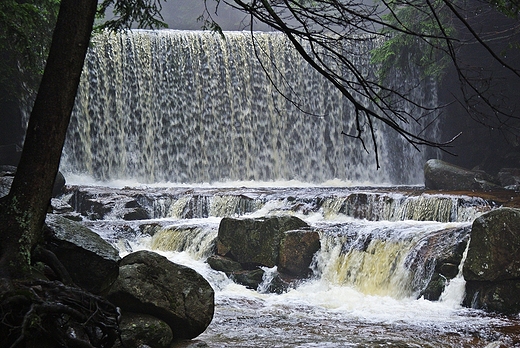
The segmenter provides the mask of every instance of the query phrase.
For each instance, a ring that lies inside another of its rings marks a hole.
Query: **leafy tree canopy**
[[[1,0],[0,5],[0,86],[4,86],[5,94],[0,95],[4,100],[16,100],[25,95],[27,91],[35,91],[44,68],[49,47],[60,4],[60,0]]]

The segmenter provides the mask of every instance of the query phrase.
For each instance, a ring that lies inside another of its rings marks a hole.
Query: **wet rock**
[[[142,314],[130,313],[123,313],[120,325],[121,335],[121,341],[117,340],[113,348],[128,347],[142,347],[165,348],[169,348],[173,339],[173,334],[170,327],[164,322],[152,316]]]
[[[153,223],[147,223],[139,225],[139,229],[142,234],[147,235],[153,237],[155,234],[163,229],[163,227],[162,225],[155,222]]]
[[[150,219],[150,216],[147,210],[142,207],[138,202],[136,199],[126,202],[123,209],[121,209],[121,214],[123,219],[128,221],[137,220],[145,220]]]
[[[0,165],[0,197],[6,196],[9,192],[16,172],[16,167],[8,165]]]
[[[220,223],[217,240],[217,254],[228,257],[233,260],[241,263],[244,268],[252,269],[259,266],[273,267],[278,264],[280,243],[286,231],[309,227],[306,223],[297,217],[289,216],[283,216],[279,217],[268,217],[256,219],[242,219],[224,218]]]
[[[463,270],[463,274],[466,281],[466,296],[463,304],[476,308],[482,308],[486,310],[511,313],[520,311],[520,256],[518,252],[520,245],[520,210],[511,208],[501,208],[485,214],[473,221],[471,237],[467,258]]]
[[[217,255],[208,258],[208,264],[214,269],[225,272],[234,281],[249,288],[263,292],[281,293],[287,290],[294,282],[306,277],[311,273],[309,267],[313,256],[320,246],[318,233],[309,229],[307,224],[302,220],[292,216],[285,216],[281,217],[269,217],[258,219],[239,219],[225,218],[221,222],[217,239]]]
[[[55,178],[55,180],[53,186],[52,197],[57,197],[61,195],[65,186],[66,182],[66,180],[64,176],[61,172],[58,172]]]
[[[494,179],[490,176],[483,172],[470,170],[436,159],[432,159],[427,161],[424,167],[425,187],[429,189],[452,190],[463,190],[486,189],[496,188],[499,186],[494,183]]]
[[[48,214],[46,220],[46,231],[45,236],[47,248],[52,251],[67,270],[72,279],[77,285],[82,287],[91,292],[99,294],[108,288],[117,278],[119,268],[118,263],[120,259],[118,251],[98,235],[85,226],[58,215]]]
[[[250,289],[257,290],[258,286],[262,283],[265,271],[261,269],[257,269],[253,270],[241,270],[235,271],[231,273],[230,278],[234,280],[237,283],[245,286]]]
[[[124,212],[123,215],[123,219],[128,221],[137,220],[143,220],[150,219],[150,217],[148,213],[145,209],[140,207],[135,207],[137,208],[131,208]]]
[[[506,188],[517,189],[520,187],[520,168],[502,168],[498,173],[498,179],[500,183],[500,185]]]
[[[280,245],[278,269],[280,272],[299,277],[307,277],[311,272],[310,266],[315,253],[320,249],[320,237],[317,232],[309,230],[293,230],[285,233]]]
[[[431,278],[426,287],[421,292],[419,296],[427,300],[432,301],[438,301],[440,298],[447,284],[447,279],[439,273],[434,273]]]
[[[55,198],[51,198],[51,207],[53,214],[59,214],[72,213],[74,210],[72,206],[66,202],[60,199]]]
[[[466,284],[466,289],[465,297],[463,301],[463,306],[485,310],[491,312],[495,312],[505,314],[517,314],[520,310],[520,280],[503,280],[505,281],[493,282],[468,281]]]
[[[10,176],[0,176],[0,198],[8,195],[11,186],[13,181],[14,177]]]
[[[470,244],[466,261],[464,265],[464,276],[466,280],[485,281],[495,281],[515,279],[520,279],[520,255],[518,252],[520,249],[520,210],[512,208],[501,208],[482,215],[473,222]]]
[[[416,244],[420,247],[409,254],[414,255],[413,260],[408,266],[413,272],[419,291],[418,297],[423,297],[428,300],[435,301],[439,299],[449,281],[457,276],[459,272],[459,267],[470,236],[470,230],[469,226],[450,228],[427,235],[423,240]]]
[[[239,271],[243,270],[243,269],[240,263],[224,257],[217,255],[213,255],[209,257],[208,256],[207,262],[210,266],[213,269],[219,271],[224,272],[227,274],[231,274],[232,272]]]
[[[211,322],[214,311],[214,291],[206,280],[196,272],[190,268],[175,264],[164,257],[150,251],[138,251],[127,256],[121,260],[118,278],[108,293],[108,299],[124,311],[153,315],[168,324],[172,330],[174,339],[188,339],[196,337],[204,331]]]

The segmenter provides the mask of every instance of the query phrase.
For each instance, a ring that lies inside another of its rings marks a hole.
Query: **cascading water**
[[[99,187],[79,187],[68,199],[80,211],[87,215],[93,206],[104,206],[107,214],[99,220],[88,220],[83,222],[118,247],[123,255],[141,249],[149,249],[196,270],[208,280],[216,291],[216,308],[214,321],[199,338],[211,347],[483,347],[514,346],[517,339],[509,327],[518,324],[515,319],[492,316],[459,306],[465,289],[460,266],[453,265],[457,277],[449,281],[439,301],[434,302],[423,299],[423,292],[436,267],[436,262],[456,246],[461,260],[469,238],[470,222],[478,215],[493,208],[486,200],[465,196],[428,195],[413,187],[409,192],[384,192],[380,189],[330,188],[309,187],[303,188],[206,188],[188,187],[116,189]],[[265,269],[264,280],[255,291],[236,284],[223,273],[211,269],[205,261],[214,251],[220,219],[227,216],[249,218],[288,214],[297,215],[320,233],[321,246],[312,263],[313,275],[309,280],[296,284],[285,293],[277,294],[268,293],[269,283],[277,272],[276,268]],[[130,221],[122,220],[130,200],[135,200],[153,219]],[[424,202],[414,206],[409,202]]]
[[[355,134],[354,110],[334,87],[302,60],[283,35],[275,33],[256,33],[255,38],[260,60],[256,59],[250,32],[226,32],[225,39],[210,32],[152,31],[133,30],[116,34],[102,33],[94,37],[87,57],[66,142],[62,164],[62,171],[88,174],[99,180],[131,179],[146,183],[159,182],[191,183],[195,182],[295,180],[318,183],[333,179],[372,183],[417,184],[422,182],[422,166],[426,159],[424,153],[415,150],[383,125],[375,125],[382,169],[376,171],[374,153],[367,154],[359,142],[340,133]],[[373,73],[369,58],[376,41],[362,40],[346,51],[353,63],[367,76]],[[429,106],[434,105],[436,97],[432,84],[413,90],[418,103]],[[318,116],[305,115],[276,90],[278,89],[304,109]],[[410,124],[410,131],[420,132],[420,124]],[[263,69],[268,71],[276,87],[271,84]],[[403,105],[414,113],[412,105]]]

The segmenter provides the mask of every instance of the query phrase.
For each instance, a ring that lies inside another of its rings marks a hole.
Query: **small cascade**
[[[272,283],[275,278],[277,274],[277,267],[275,266],[271,268],[265,267],[261,267],[264,272],[262,279],[262,281],[258,286],[257,291],[260,293],[267,293],[271,292]]]
[[[372,221],[401,221],[405,220],[451,222],[459,222],[470,221],[477,217],[484,211],[489,210],[489,205],[484,199],[460,196],[438,195],[421,194],[421,195],[387,194],[364,192],[355,192],[345,197],[340,197],[328,198],[322,206],[326,216],[335,216],[340,214],[359,219],[366,219]]]
[[[214,249],[215,239],[217,235],[217,231],[215,227],[201,226],[174,226],[164,228],[157,232],[152,238],[150,245],[152,250],[187,252],[194,259],[199,260],[204,259],[213,253]]]
[[[419,190],[396,192],[382,192],[376,189],[362,191],[348,188],[304,188],[266,188],[206,189],[202,188],[184,189],[138,189],[106,190],[99,188],[86,190],[79,189],[69,193],[71,205],[79,212],[88,217],[121,218],[132,207],[140,206],[154,219],[170,218],[181,219],[195,219],[213,217],[226,217],[254,215],[258,216],[288,214],[306,216],[317,213],[330,221],[341,217],[346,218],[362,219],[370,221],[402,221],[407,220],[418,221],[463,222],[471,221],[483,213],[492,209],[494,204],[479,197],[421,194]]]
[[[463,253],[461,261],[458,266],[458,271],[456,277],[450,280],[440,298],[440,301],[457,305],[461,303],[463,299],[465,291],[465,286],[466,282],[463,276],[463,267],[467,257],[469,249],[470,241],[468,236],[468,241],[466,242],[466,246]]]
[[[352,287],[365,294],[369,295],[390,296],[396,298],[405,298],[419,294],[428,284],[435,270],[438,262],[449,260],[453,262],[460,262],[460,257],[457,261],[457,249],[460,244],[467,241],[468,229],[463,226],[455,228],[446,228],[444,224],[434,223],[401,223],[376,222],[368,223],[352,222],[323,228],[321,243],[321,248],[316,257],[314,266],[315,272],[321,278],[332,284]]]

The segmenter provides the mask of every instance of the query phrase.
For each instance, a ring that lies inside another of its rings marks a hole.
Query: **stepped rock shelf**
[[[514,314],[520,312],[520,300],[517,289],[520,285],[517,228],[520,224],[519,195],[513,190],[475,191],[451,191],[429,190],[416,186],[386,187],[282,187],[227,188],[211,187],[136,187],[114,188],[98,186],[69,186],[64,187],[62,195],[52,200],[52,212],[47,219],[48,230],[46,237],[76,283],[107,297],[123,309],[122,337],[129,344],[151,343],[166,347],[174,340],[207,337],[215,329],[210,327],[216,306],[215,302],[224,287],[223,277],[259,294],[290,294],[309,281],[324,281],[331,286],[350,287],[368,296],[444,301],[445,294],[458,279],[465,279],[466,295],[457,303],[491,312]],[[186,253],[212,271],[188,268],[169,261],[163,255]],[[110,275],[102,275],[98,269],[109,270],[104,264],[110,265]],[[158,291],[149,298],[148,286]],[[100,275],[98,280],[88,274]],[[210,341],[222,335],[218,332]]]

